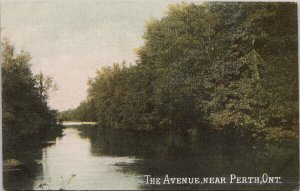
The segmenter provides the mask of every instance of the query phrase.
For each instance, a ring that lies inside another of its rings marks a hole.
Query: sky
[[[114,63],[124,61],[134,63],[136,56],[134,49],[140,47],[143,43],[142,35],[145,29],[145,24],[151,17],[160,18],[165,14],[168,4],[182,2],[178,0],[96,0],[61,0],[57,1],[39,0],[21,1],[1,1],[1,38],[7,38],[14,44],[17,49],[23,49],[30,53],[32,57],[31,64],[34,75],[41,72],[52,77],[58,86],[58,90],[50,93],[49,100],[50,108],[61,110],[59,111],[75,108],[87,97],[87,83],[88,79],[95,76],[95,72],[103,66],[108,66]]]

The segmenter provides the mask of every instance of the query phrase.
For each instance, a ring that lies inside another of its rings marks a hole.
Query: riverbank
[[[21,136],[9,136],[5,134],[2,135],[7,137],[6,138],[3,142],[3,158],[4,160],[12,158],[15,152],[16,152],[25,145],[27,146],[38,147],[36,146],[40,147],[43,146],[44,142],[46,142],[46,140],[54,140],[58,137],[62,137],[63,128],[65,127],[61,124],[57,124],[56,126],[41,128],[40,128],[38,132],[27,134],[25,134]]]

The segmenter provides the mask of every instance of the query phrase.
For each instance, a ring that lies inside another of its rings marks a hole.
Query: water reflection
[[[248,146],[240,144],[222,144],[217,141],[196,141],[175,133],[143,133],[127,132],[120,130],[105,129],[89,125],[67,127],[64,131],[64,136],[55,140],[51,140],[43,147],[25,147],[9,157],[21,161],[22,165],[18,166],[17,170],[4,170],[4,184],[7,189],[74,189],[78,190],[107,189],[172,189],[176,188],[189,189],[209,188],[214,189],[226,188],[231,189],[243,188],[262,189],[285,189],[289,190],[296,187],[298,183],[298,147],[267,145],[255,145]],[[228,176],[231,172],[242,176],[259,176],[266,172],[272,176],[279,176],[284,177],[284,183],[280,185],[197,185],[146,185],[144,175],[150,175],[158,177],[162,177],[166,174],[173,177],[193,177]]]
[[[157,177],[163,177],[167,174],[173,177],[205,177],[228,176],[233,173],[243,176],[260,176],[266,172],[272,176],[279,176],[284,177],[284,183],[280,185],[271,184],[267,185],[222,185],[222,188],[233,189],[245,188],[260,189],[288,189],[295,188],[298,184],[298,150],[296,146],[288,147],[289,146],[267,145],[259,144],[255,145],[235,144],[226,144],[212,139],[209,141],[196,141],[178,134],[170,132],[165,133],[161,132],[157,133],[137,133],[118,130],[95,128],[83,128],[80,135],[83,137],[89,137],[91,141],[91,151],[94,156],[108,155],[109,156],[134,156],[143,159],[129,165],[125,165],[121,170],[125,173],[135,173],[143,175],[150,175]],[[142,184],[139,188],[146,189],[173,189],[177,188],[188,189],[211,189],[220,189],[220,185],[184,185],[180,186],[176,185],[157,185],[153,186]]]
[[[43,157],[42,159],[43,171],[41,175],[37,177],[34,183],[34,188],[51,189],[65,189],[69,190],[80,189],[118,189],[122,188],[127,189],[137,189],[137,182],[138,178],[134,175],[130,176],[117,171],[118,167],[113,165],[121,162],[126,163],[133,163],[135,159],[127,157],[111,157],[105,156],[95,157],[91,152],[91,146],[90,139],[86,138],[80,137],[77,129],[68,128],[64,131],[65,135],[61,140],[58,140],[54,146],[47,147],[43,149]]]

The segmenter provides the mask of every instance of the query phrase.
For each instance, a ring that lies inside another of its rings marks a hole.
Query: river
[[[248,146],[237,144],[229,145],[188,139],[176,134],[162,133],[140,133],[117,130],[104,129],[92,124],[69,124],[63,131],[63,136],[44,141],[42,145],[28,145],[24,144],[20,146],[18,152],[11,153],[8,160],[17,164],[12,167],[4,167],[4,188],[9,189],[32,189],[36,190],[43,189],[85,190],[114,189],[172,189],[176,188],[187,189],[218,189],[222,188],[231,189],[243,188],[262,189],[272,189],[277,188],[290,190],[296,187],[298,183],[298,151],[296,147],[286,146],[262,145]],[[167,173],[170,177],[215,177],[222,176],[226,177],[232,173],[242,176],[261,176],[264,172],[271,176],[281,176],[282,184],[265,184],[261,185],[249,184],[241,185],[236,184],[186,185],[147,185],[145,175],[164,178]]]

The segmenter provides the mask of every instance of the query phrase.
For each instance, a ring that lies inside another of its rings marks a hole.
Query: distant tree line
[[[88,101],[84,101],[80,103],[80,105],[75,109],[70,109],[59,113],[59,118],[64,120],[65,121],[90,121],[94,122],[96,119],[96,115],[93,111],[93,105],[90,104],[92,103]]]
[[[246,139],[282,141],[297,138],[298,134],[298,100],[297,9],[296,3],[230,2],[211,2],[202,4],[189,4],[183,3],[170,6],[166,16],[160,19],[152,19],[147,23],[144,37],[144,45],[137,50],[138,59],[134,65],[115,64],[111,67],[105,67],[98,71],[96,77],[88,81],[88,97],[77,109],[65,112],[62,119],[74,118],[82,120],[94,120],[99,122],[102,126],[118,128],[130,128],[138,130],[167,129],[179,129],[183,131],[194,129],[200,132],[213,131]]]
[[[46,76],[41,73],[37,75],[33,75],[30,66],[29,62],[31,58],[29,54],[23,51],[17,52],[12,44],[8,40],[4,40],[2,44],[2,104],[2,121],[3,119],[2,128],[4,149],[8,149],[12,145],[18,142],[21,142],[25,139],[35,139],[61,130],[61,127],[58,123],[57,116],[58,112],[56,110],[50,109],[47,104],[48,92],[51,88],[55,88],[55,85],[51,77]]]

